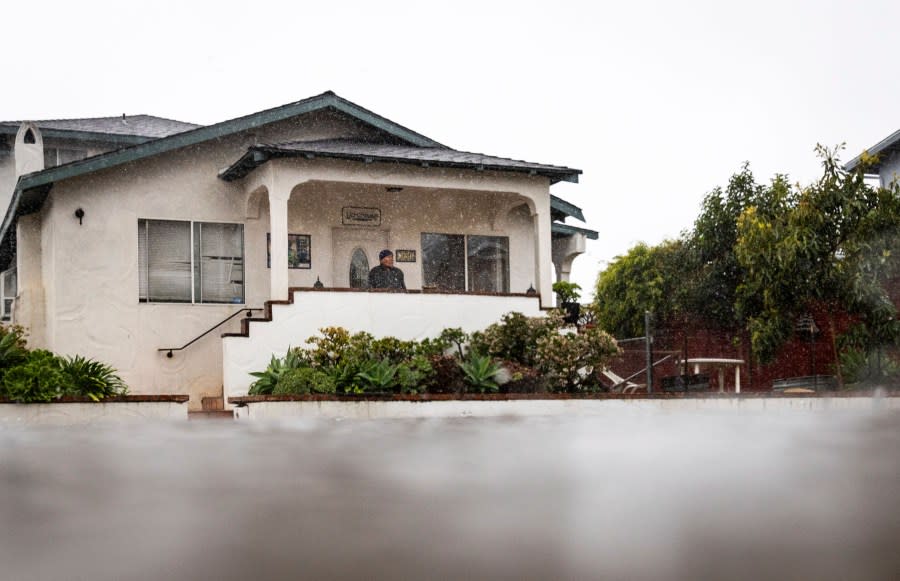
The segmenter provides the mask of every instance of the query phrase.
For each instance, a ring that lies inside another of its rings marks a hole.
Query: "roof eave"
[[[124,145],[136,145],[160,138],[158,137],[85,131],[44,128],[39,128],[41,134],[44,138],[63,139],[69,139],[81,141],[91,141],[112,143]],[[18,128],[11,125],[2,125],[0,128],[0,133],[14,135],[18,132]]]
[[[577,227],[561,223],[553,222],[551,225],[551,231],[553,234],[557,234],[565,236],[578,235],[582,235],[591,240],[597,240],[599,236],[599,232],[590,229]]]
[[[330,152],[295,150],[290,150],[269,146],[253,146],[233,164],[219,173],[218,177],[224,181],[231,182],[242,178],[270,159],[277,158],[305,157],[311,159],[317,157],[369,162],[403,163],[409,165],[427,165],[433,167],[450,167],[522,173],[547,177],[552,184],[561,181],[577,183],[581,170],[567,168],[553,169],[520,168],[490,164],[475,164],[471,163],[428,160],[407,159],[391,157],[375,156],[368,154],[341,152]],[[580,214],[580,209],[569,204],[573,208]],[[583,214],[580,218],[584,222]]]

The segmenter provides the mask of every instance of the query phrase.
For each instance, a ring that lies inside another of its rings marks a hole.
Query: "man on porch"
[[[380,264],[369,271],[368,279],[369,287],[375,289],[387,289],[406,290],[403,272],[398,268],[393,266],[394,260],[392,251],[388,249],[384,249],[379,254]]]

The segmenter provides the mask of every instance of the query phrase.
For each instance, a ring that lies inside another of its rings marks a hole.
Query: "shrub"
[[[307,357],[304,351],[300,349],[291,349],[289,348],[284,358],[279,358],[273,355],[266,370],[259,372],[253,372],[249,375],[259,378],[250,386],[249,395],[267,395],[272,394],[279,380],[284,373],[290,370],[308,366],[309,362]]]
[[[545,393],[547,390],[547,382],[543,374],[539,371],[533,368],[511,361],[504,361],[502,365],[509,377],[508,381],[500,383],[500,393]]]
[[[61,370],[66,378],[65,395],[87,397],[95,401],[99,401],[104,398],[126,394],[128,390],[127,386],[112,367],[103,363],[77,355],[73,357],[63,358],[59,360]]]
[[[357,375],[361,382],[364,389],[368,391],[384,392],[391,391],[398,383],[397,377],[398,365],[392,363],[386,359],[379,361],[369,361]]]
[[[553,390],[574,391],[597,386],[596,373],[608,365],[612,358],[620,352],[614,339],[608,333],[596,328],[591,328],[579,333],[562,334],[556,333],[543,337],[537,342],[536,355],[539,369],[545,372]]]
[[[25,332],[21,326],[4,326],[0,325],[0,379],[6,370],[22,362],[27,358],[28,352],[26,347]]]
[[[494,392],[498,390],[498,385],[495,378],[502,369],[488,356],[471,353],[467,359],[459,363],[465,377],[466,383],[473,388],[483,392],[489,391]]]
[[[552,284],[552,289],[558,299],[560,304],[567,303],[575,303],[579,300],[581,287],[577,283],[573,283],[568,281],[558,281]]]
[[[273,395],[304,395],[312,393],[331,394],[335,393],[335,383],[333,378],[327,373],[319,369],[308,367],[301,367],[293,369],[288,369],[281,374],[272,392]]]
[[[430,383],[427,387],[428,392],[433,393],[452,393],[459,394],[465,391],[466,385],[464,379],[464,375],[456,357],[449,355],[440,355],[429,358],[429,362],[433,371],[432,379]]]
[[[540,339],[557,333],[562,324],[562,319],[558,312],[553,311],[547,317],[527,317],[521,313],[513,312],[504,315],[500,323],[492,324],[481,333],[472,333],[471,349],[476,352],[496,358],[515,362],[523,365],[532,366],[536,364],[536,357],[535,346]]]
[[[421,355],[415,355],[409,361],[398,364],[397,380],[401,393],[414,394],[427,391],[433,384],[435,377],[435,371],[429,359]]]
[[[60,360],[51,352],[39,349],[29,352],[24,360],[17,365],[8,369],[3,378],[3,385],[7,398],[20,403],[37,402],[47,402],[60,397],[64,394],[68,380],[62,369]]]

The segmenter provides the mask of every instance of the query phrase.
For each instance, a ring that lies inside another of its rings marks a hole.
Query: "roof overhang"
[[[868,149],[862,154],[854,158],[845,165],[844,169],[848,171],[852,171],[860,165],[864,156],[877,156],[876,161],[865,168],[876,174],[880,172],[881,162],[888,156],[893,153],[900,153],[900,129]]]
[[[546,177],[553,183],[560,181],[577,182],[581,170],[540,164],[524,165],[520,163],[506,164],[499,162],[476,162],[415,157],[411,157],[381,153],[345,151],[329,151],[316,147],[305,148],[295,142],[288,147],[276,145],[259,145],[250,147],[244,155],[230,166],[219,173],[219,178],[229,182],[241,179],[271,159],[298,158],[312,159],[319,158],[352,160],[366,163],[381,162],[396,163],[429,167],[440,167],[524,173],[531,175],[540,175]],[[455,151],[448,148],[430,148],[428,151]]]
[[[90,141],[119,144],[124,146],[140,144],[158,138],[143,136],[96,132],[44,128],[40,128],[41,135],[46,138],[65,139],[70,139],[82,141]],[[0,124],[0,134],[16,135],[19,126],[10,124]]]
[[[563,236],[582,235],[589,239],[594,240],[598,239],[599,234],[597,231],[554,222],[551,225],[551,234],[558,236]]]
[[[563,219],[566,217],[572,217],[582,222],[586,221],[583,214],[582,209],[552,194],[551,193],[550,200],[551,211],[554,220],[559,219]]]

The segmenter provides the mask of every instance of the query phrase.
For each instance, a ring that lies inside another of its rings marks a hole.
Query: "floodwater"
[[[108,428],[0,430],[0,579],[8,580],[503,579],[896,579],[900,568],[900,413],[888,411],[864,413],[654,413],[643,411],[602,416],[490,419],[286,422],[263,424],[232,422],[191,422]]]

